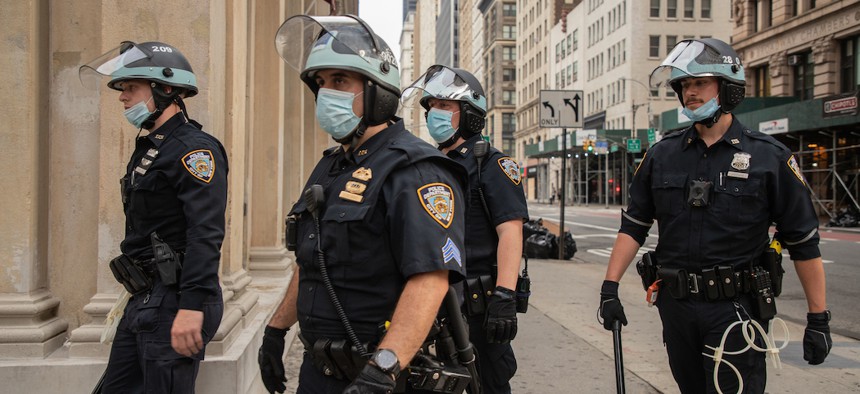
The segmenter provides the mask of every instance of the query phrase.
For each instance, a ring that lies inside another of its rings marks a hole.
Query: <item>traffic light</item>
[[[586,139],[583,144],[583,150],[589,152],[593,152],[594,148],[594,141],[589,139]]]

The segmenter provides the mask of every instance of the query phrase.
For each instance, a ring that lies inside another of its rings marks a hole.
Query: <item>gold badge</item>
[[[372,173],[371,169],[363,167],[360,168],[353,172],[352,177],[365,182],[369,181],[372,177]]]
[[[366,185],[358,182],[352,181],[348,181],[345,187],[345,191],[346,191],[353,194],[360,195],[365,191],[366,187]]]
[[[367,149],[363,149],[357,152],[357,156],[362,156],[367,154],[368,152],[368,150]]]
[[[340,192],[339,197],[342,199],[358,203],[361,203],[363,200],[363,196],[349,192],[344,190]]]

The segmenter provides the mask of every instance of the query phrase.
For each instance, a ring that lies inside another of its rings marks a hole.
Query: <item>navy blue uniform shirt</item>
[[[480,182],[489,213],[492,217],[488,218],[481,201],[478,190],[479,185],[477,160],[473,151],[476,142],[481,140],[481,135],[475,135],[447,154],[451,158],[465,167],[468,171],[470,190],[469,210],[466,222],[466,244],[467,276],[472,277],[489,274],[496,275],[496,268],[498,237],[495,227],[513,219],[528,220],[528,212],[518,164],[513,159],[491,146],[482,162]]]
[[[155,232],[176,251],[185,252],[179,289],[182,293],[179,309],[202,310],[205,298],[219,293],[218,272],[221,246],[225,231],[225,213],[227,198],[227,178],[228,166],[223,146],[217,139],[186,120],[182,113],[178,113],[157,129],[145,136],[138,138],[123,181],[123,202],[126,218],[126,235],[121,244],[121,252],[135,259],[141,260],[153,258],[150,235]]]
[[[313,171],[303,191],[315,184],[323,185],[325,200],[319,210],[319,235],[303,198],[293,206],[290,215],[297,215],[298,229],[296,257],[300,270],[297,310],[302,333],[308,338],[346,339],[344,329],[323,283],[318,260],[317,241],[321,240],[327,271],[336,294],[361,341],[379,340],[379,327],[390,319],[406,282],[411,275],[442,270],[450,271],[452,281],[462,280],[465,258],[463,254],[465,206],[462,190],[466,180],[462,168],[445,157],[433,147],[407,132],[401,120],[370,138],[354,151],[344,152],[341,147],[328,150]]]
[[[768,228],[774,222],[783,245],[787,247],[793,260],[804,260],[819,257],[818,220],[802,175],[795,159],[787,147],[768,135],[747,129],[734,118],[731,126],[720,140],[708,148],[693,127],[667,136],[648,150],[633,178],[630,193],[631,199],[627,211],[622,213],[621,232],[629,235],[642,245],[653,220],[659,223],[659,238],[656,250],[658,262],[664,266],[686,268],[693,272],[716,265],[730,265],[738,267],[760,256],[768,242]],[[708,207],[695,207],[688,203],[690,181],[694,180],[711,182]]]

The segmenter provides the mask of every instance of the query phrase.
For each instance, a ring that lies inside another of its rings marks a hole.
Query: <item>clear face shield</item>
[[[430,106],[425,102],[431,98],[446,100],[465,101],[475,104],[479,108],[486,108],[486,98],[476,92],[458,75],[447,66],[436,65],[431,68],[404,90],[401,96],[401,103],[403,107],[412,109],[425,108],[424,105]]]
[[[325,61],[327,57],[342,55],[355,55],[348,57],[357,62],[363,61],[369,64],[369,57],[377,57],[378,55],[372,52],[373,44],[357,42],[346,39],[339,39],[339,33],[345,30],[367,30],[360,22],[353,18],[345,16],[319,16],[297,15],[288,19],[281,25],[276,34],[275,41],[276,50],[282,59],[292,68],[301,73],[305,69],[314,66],[308,62],[311,55],[318,54],[311,62]],[[343,36],[354,36],[348,34]]]
[[[680,41],[674,48],[667,57],[651,74],[649,80],[651,88],[660,88],[666,86],[673,80],[678,78],[694,76],[698,77],[709,76],[715,76],[714,72],[708,72],[701,69],[701,65],[695,60],[705,51],[706,47],[703,43],[696,41]]]
[[[135,43],[128,41],[124,41],[118,46],[106,52],[97,58],[87,63],[79,68],[79,79],[84,87],[90,89],[98,89],[101,85],[103,77],[120,77],[119,73],[129,65],[139,60],[150,57],[151,56],[139,48]]]

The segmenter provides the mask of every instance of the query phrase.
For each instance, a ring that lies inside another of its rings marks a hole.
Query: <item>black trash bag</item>
[[[545,259],[552,258],[552,245],[555,241],[556,237],[552,234],[547,233],[545,234],[533,234],[526,239],[525,246],[525,253],[530,258]],[[556,257],[557,255],[557,248],[556,250]]]
[[[542,219],[535,220],[529,220],[523,224],[523,238],[528,239],[531,235],[536,234],[548,234],[549,232],[547,228],[542,225]]]
[[[577,248],[576,243],[569,231],[565,231],[565,238],[564,259],[568,260],[573,258],[575,253],[577,252]],[[558,247],[558,242],[557,237],[553,236],[552,253],[554,257],[552,258],[558,258],[559,254]]]
[[[833,218],[832,217],[828,223],[828,227],[857,227],[859,223],[860,219],[860,215],[854,209],[850,208],[842,208],[839,214]]]

